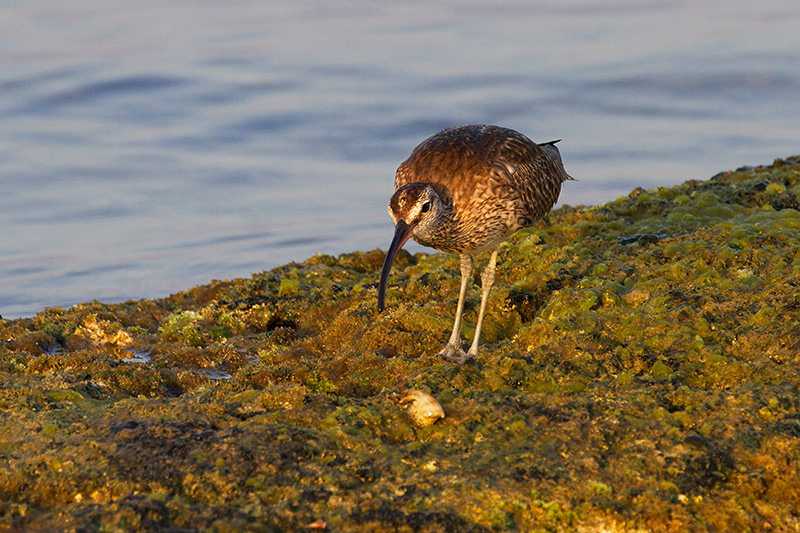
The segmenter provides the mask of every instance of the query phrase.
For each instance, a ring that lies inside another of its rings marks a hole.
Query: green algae
[[[324,522],[331,531],[662,531],[791,530],[800,528],[800,220],[800,156],[762,167],[721,173],[710,180],[633,193],[603,206],[559,208],[537,226],[513,235],[501,248],[495,287],[488,303],[479,370],[471,366],[454,367],[434,357],[449,335],[460,279],[457,256],[400,253],[393,270],[384,314],[375,312],[375,290],[383,252],[317,256],[239,280],[215,281],[163,299],[107,305],[95,301],[68,309],[50,308],[30,319],[0,322],[0,530],[158,531],[163,530],[273,531],[308,530]],[[398,376],[407,388],[425,389],[441,403],[447,417],[422,430],[386,394],[397,391]],[[471,336],[477,316],[477,291],[473,288],[464,313],[465,334]]]

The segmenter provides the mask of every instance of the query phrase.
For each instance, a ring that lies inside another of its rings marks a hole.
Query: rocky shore
[[[49,308],[30,319],[0,320],[0,531],[452,531],[786,531],[800,528],[800,156],[763,167],[745,168],[670,188],[639,190],[604,206],[559,208],[534,228],[515,234],[502,248],[482,337],[481,367],[455,367],[434,357],[450,333],[460,277],[457,256],[401,253],[390,281],[386,313],[376,313],[376,287],[383,251],[314,257],[242,279],[212,282],[163,299]],[[429,393],[443,406],[445,418],[417,429],[403,406],[390,399],[403,386]],[[473,286],[465,313],[465,336],[471,337],[479,294]]]

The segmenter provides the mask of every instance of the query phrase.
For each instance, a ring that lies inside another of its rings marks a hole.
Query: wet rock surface
[[[163,299],[47,309],[29,320],[0,320],[0,529],[99,531],[505,531],[666,531],[791,530],[800,528],[800,283],[800,156],[765,167],[745,168],[671,188],[640,190],[601,207],[562,207],[537,226],[515,235],[502,247],[482,338],[480,366],[455,367],[434,357],[449,335],[459,284],[458,257],[401,253],[390,281],[386,313],[377,314],[375,298],[382,251],[313,257],[244,279],[217,281]],[[422,428],[389,399],[400,375],[409,389],[426,390],[447,415]],[[479,294],[473,286],[465,314],[465,336],[471,337]]]

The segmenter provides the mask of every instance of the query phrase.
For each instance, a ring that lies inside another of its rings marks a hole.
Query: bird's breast
[[[419,244],[449,253],[468,254],[477,254],[495,247],[520,227],[515,216],[507,210],[492,210],[483,212],[483,216],[456,216],[447,221],[428,228],[418,228],[413,235],[413,239]]]

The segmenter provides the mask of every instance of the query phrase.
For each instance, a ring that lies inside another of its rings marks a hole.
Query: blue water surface
[[[419,141],[443,128],[466,123],[489,123],[512,127],[539,141],[563,138],[560,147],[569,172],[580,180],[564,187],[563,204],[600,204],[640,187],[668,186],[743,165],[765,164],[800,151],[800,8],[796,0],[551,2],[425,0],[414,2],[291,0],[222,2],[45,0],[38,2],[9,0],[0,11],[0,314],[6,318],[32,315],[47,306],[65,306],[94,299],[110,302],[167,295],[211,280],[244,276],[318,253],[337,253],[387,247],[392,231],[386,208],[396,167]]]

